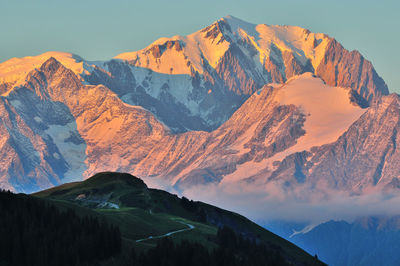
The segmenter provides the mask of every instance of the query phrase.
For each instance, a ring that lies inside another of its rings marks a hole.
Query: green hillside
[[[218,228],[226,227],[230,228],[239,236],[255,243],[261,243],[272,250],[276,251],[284,258],[287,263],[294,265],[318,265],[323,264],[296,246],[252,222],[241,215],[218,208],[201,202],[194,202],[160,190],[148,188],[142,180],[128,174],[105,172],[96,175],[84,181],[66,184],[33,194],[33,196],[49,200],[61,209],[73,208],[77,214],[84,216],[89,215],[95,216],[119,227],[123,242],[123,249],[127,250],[133,247],[138,252],[145,251],[156,246],[159,241],[166,236],[177,244],[183,241],[201,244],[211,251],[218,246],[217,236]]]

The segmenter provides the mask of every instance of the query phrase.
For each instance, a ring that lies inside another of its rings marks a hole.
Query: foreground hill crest
[[[147,253],[154,261],[153,263],[136,263],[136,265],[158,265],[166,261],[172,261],[170,265],[194,265],[192,257],[199,258],[188,249],[186,244],[181,245],[181,250],[188,254],[187,259],[175,258],[174,242],[183,243],[188,241],[193,244],[196,249],[205,249],[232,248],[232,242],[240,244],[234,250],[230,250],[231,256],[239,259],[227,263],[231,265],[270,265],[324,265],[324,264],[287,241],[250,221],[241,215],[210,205],[175,195],[162,190],[148,188],[142,180],[126,173],[102,172],[95,175],[82,182],[69,183],[36,193],[32,196],[18,195],[32,201],[40,199],[48,204],[53,204],[63,209],[69,208],[74,210],[81,215],[96,217],[119,227],[123,246],[120,256],[113,257],[113,263],[119,265],[131,260],[138,261],[136,256],[125,256],[125,252],[133,248],[139,251],[147,250],[153,247],[162,248],[162,254],[168,248],[168,253],[165,258],[161,255],[154,256],[154,248]],[[228,246],[221,240],[223,229],[241,238],[237,241],[233,238],[225,238],[229,240]],[[203,258],[206,264],[221,265],[220,260],[209,262]],[[203,251],[199,253],[203,256],[210,257],[209,253]],[[260,250],[261,256],[254,253],[255,249]],[[213,253],[216,257],[221,258],[221,253]],[[253,243],[247,248],[244,242]],[[144,255],[140,255],[139,261],[143,261]],[[164,247],[165,240],[169,244]]]

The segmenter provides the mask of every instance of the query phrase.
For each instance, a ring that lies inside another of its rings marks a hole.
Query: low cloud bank
[[[223,208],[237,212],[255,221],[268,221],[278,220],[294,222],[303,222],[313,224],[317,224],[331,220],[345,220],[350,222],[359,217],[365,216],[388,215],[386,216],[400,215],[400,193],[393,193],[370,190],[365,190],[363,194],[359,195],[352,194],[330,189],[320,184],[316,187],[311,188],[307,185],[301,185],[295,188],[288,188],[283,184],[272,182],[265,184],[259,184],[239,182],[240,183],[230,183],[212,184],[194,187],[183,191],[183,195],[190,199],[203,201]]]

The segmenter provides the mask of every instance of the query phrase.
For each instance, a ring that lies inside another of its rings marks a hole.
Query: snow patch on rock
[[[75,122],[72,122],[65,125],[50,125],[48,129],[44,132],[52,138],[54,142],[62,156],[68,164],[69,169],[64,175],[63,182],[70,182],[74,181],[81,180],[84,172],[86,171],[87,167],[85,163],[86,157],[86,146],[84,143],[78,144],[68,141],[68,140],[74,133],[78,134],[77,130],[77,126]],[[57,153],[53,156],[58,160],[57,156],[60,157]]]

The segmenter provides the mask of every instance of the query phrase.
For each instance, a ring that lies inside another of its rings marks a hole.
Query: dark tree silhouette
[[[168,238],[163,238],[158,241],[157,246],[141,253],[137,257],[136,252],[132,251],[130,256],[108,265],[162,266],[254,266],[283,265],[288,265],[279,252],[279,248],[273,247],[268,247],[263,244],[258,244],[252,241],[246,239],[238,235],[230,228],[224,227],[219,229],[215,240],[219,247],[211,251],[201,244],[187,241],[183,241],[177,244]]]
[[[54,206],[43,200],[22,194],[17,195],[10,192],[0,191],[0,265],[38,265],[42,266],[51,265],[95,265],[100,261],[119,253],[121,246],[121,238],[119,228],[110,225],[93,217],[78,217],[73,210],[61,211]]]

